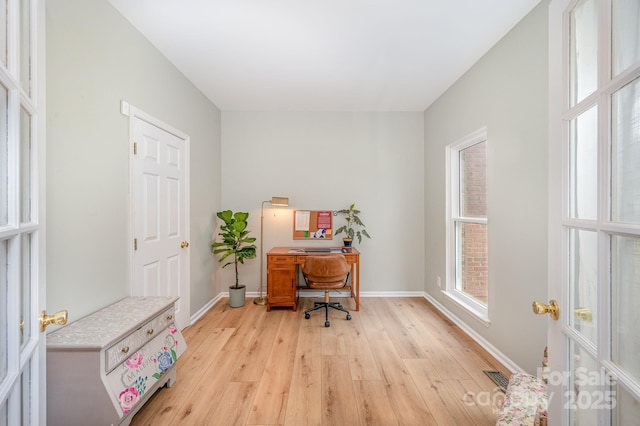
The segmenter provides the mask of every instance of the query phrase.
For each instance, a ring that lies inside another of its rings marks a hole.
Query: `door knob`
[[[559,320],[559,309],[558,304],[556,300],[550,300],[549,305],[545,304],[541,302],[535,301],[532,304],[533,313],[537,315],[543,315],[549,313],[553,320]]]
[[[180,246],[181,248],[185,248],[189,246],[189,242],[185,241],[181,242]]]
[[[68,318],[68,310],[63,310],[51,315],[47,315],[46,311],[42,311],[40,318],[40,331],[43,332],[48,325],[52,324],[61,325],[66,325]]]

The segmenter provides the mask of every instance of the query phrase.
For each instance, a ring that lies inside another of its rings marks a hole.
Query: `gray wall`
[[[422,292],[424,288],[424,226],[422,218],[424,213],[423,116],[421,112],[226,112],[223,116],[223,155],[222,204],[225,209],[249,211],[251,228],[256,236],[260,236],[260,202],[274,196],[288,196],[292,205],[287,209],[266,207],[264,245],[266,251],[273,246],[308,245],[342,245],[342,234],[326,242],[293,240],[293,209],[335,210],[347,208],[353,201],[362,212],[361,217],[373,239],[355,245],[361,252],[362,292]],[[246,262],[240,274],[250,290],[256,289],[259,278],[259,260]],[[224,283],[233,282],[231,272],[224,269]],[[333,220],[337,227],[345,222],[341,216]]]
[[[130,294],[128,235],[130,216],[128,118],[119,112],[120,101],[124,100],[189,135],[191,139],[191,201],[190,210],[191,232],[191,314],[195,312],[216,296],[214,281],[215,266],[209,250],[214,212],[219,208],[221,182],[220,161],[220,110],[205,97],[105,0],[48,0],[46,4],[47,72],[47,308],[50,312],[69,308],[71,321],[81,317]]]
[[[533,300],[545,301],[547,292],[547,49],[547,0],[539,5],[425,112],[425,263],[426,291],[434,298],[522,368],[533,373],[540,363],[546,340],[546,319],[532,315],[531,304]],[[487,327],[475,320],[456,304],[444,296],[435,283],[437,276],[445,277],[445,146],[484,126],[488,129],[488,195],[490,287],[489,294],[489,312],[491,324]]]

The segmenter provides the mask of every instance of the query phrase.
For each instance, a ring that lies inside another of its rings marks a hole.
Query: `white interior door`
[[[559,302],[560,316],[558,321],[549,320],[550,410],[551,424],[574,425],[636,425],[640,416],[640,336],[638,332],[640,295],[640,25],[640,0],[553,0],[550,6],[550,108],[549,221],[550,231],[548,296]]]
[[[132,294],[146,296],[180,296],[176,309],[177,326],[182,329],[189,323],[189,276],[188,177],[188,137],[162,123],[134,109],[131,114],[131,134],[134,147],[133,164],[133,273]]]
[[[45,369],[46,349],[44,333],[40,332],[38,318],[45,301],[44,282],[44,191],[44,138],[38,136],[44,133],[43,111],[44,97],[43,61],[37,60],[44,49],[43,35],[44,2],[35,0],[8,1],[2,0],[0,4],[0,121],[0,425],[32,425],[45,424]]]

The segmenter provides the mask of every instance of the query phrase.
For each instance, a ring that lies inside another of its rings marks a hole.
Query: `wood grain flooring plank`
[[[315,326],[311,321],[302,319],[300,323],[300,330],[296,349],[289,395],[286,408],[285,425],[290,426],[297,426],[301,425],[316,426],[322,424],[321,396],[322,372],[322,357],[320,344],[313,330]]]
[[[460,409],[459,398],[452,394],[450,390],[439,375],[435,367],[427,360],[404,360],[416,386],[429,410],[435,419],[438,425],[463,425],[472,424],[473,420],[465,411]]]
[[[399,424],[395,414],[391,403],[388,397],[385,383],[381,380],[354,380],[355,394],[357,402],[356,406],[358,411],[361,425],[380,425],[391,426]]]
[[[406,309],[407,314],[414,313],[416,318],[430,330],[441,346],[445,347],[458,348],[463,347],[464,343],[461,340],[461,336],[467,336],[463,333],[459,334],[455,331],[461,331],[454,323],[439,312],[427,302],[425,303],[414,303],[404,304],[411,309]]]
[[[225,346],[224,350],[245,350],[254,340],[255,334],[260,332],[262,327],[266,320],[267,313],[264,308],[252,304],[252,305],[240,319],[238,323],[235,326],[236,332]]]
[[[345,357],[331,356],[326,356],[322,355],[322,397],[321,401],[322,415],[322,424],[349,425],[355,425],[359,423],[358,411],[356,408],[357,402],[354,390],[353,382],[350,378],[349,367],[348,362]]]
[[[457,399],[459,410],[464,411],[471,417],[472,421],[470,424],[485,426],[494,425],[496,421],[497,415],[491,419],[486,417],[486,412],[484,408],[477,404],[475,398],[478,396],[472,392],[468,385],[471,381],[448,380],[443,383]]]
[[[449,348],[445,350],[452,355],[450,356],[457,361],[467,373],[469,377],[485,388],[498,387],[483,371],[484,370],[493,370],[493,366],[484,358],[479,356],[476,351],[468,348],[457,349]],[[510,373],[507,369],[503,369],[503,374],[508,377]]]
[[[424,402],[420,394],[413,381],[403,383],[390,383],[386,385],[386,391],[395,415],[400,425],[435,425],[436,421]]]
[[[228,303],[230,301],[226,298],[216,305],[216,312],[218,315],[217,327],[232,328],[237,328],[242,322],[242,318],[256,307],[247,299],[247,303],[243,307],[237,308],[231,308]]]
[[[252,335],[252,339],[246,348],[242,353],[240,361],[236,370],[233,375],[231,380],[236,382],[249,381],[259,381],[263,374],[273,347],[278,330],[286,312],[281,310],[276,311],[274,310],[264,317],[264,319]]]
[[[310,321],[313,325],[320,333],[322,354],[328,356],[344,355],[347,353],[344,329],[341,325],[350,322],[346,320],[346,314],[342,312],[332,309],[329,310],[329,315],[330,327],[325,327],[325,320],[326,316],[324,308],[310,313],[311,318],[305,321]],[[342,302],[342,299],[335,298],[330,301],[338,301]],[[313,303],[310,303],[309,308],[313,307]]]
[[[218,328],[216,324],[217,322],[215,315],[206,315],[194,324],[186,328],[182,333],[189,348],[195,350],[208,339],[212,329]]]
[[[343,325],[347,356],[349,363],[351,379],[355,381],[366,380],[380,380],[382,377],[374,356],[367,339],[361,319],[360,315],[354,315],[352,320],[347,324]]]
[[[429,360],[436,368],[441,377],[445,380],[464,380],[472,378],[463,367],[448,352],[444,351],[445,352],[438,352],[430,354],[428,358]]]
[[[297,319],[297,313],[290,311],[282,311],[283,317],[274,340],[272,350],[262,376],[247,424],[259,425],[272,424],[283,424],[285,416],[294,363],[300,325]]]
[[[393,343],[386,334],[386,333],[379,333],[375,339],[369,338],[369,344],[383,379],[387,383],[403,383],[411,380],[407,369],[403,361],[398,354]]]
[[[238,362],[240,352],[221,351],[214,359],[210,366],[206,369],[201,370],[199,375],[200,379],[190,395],[181,406],[171,424],[207,424],[210,420],[210,413],[220,402],[223,394],[230,380],[231,374]]]
[[[504,400],[504,394],[496,387],[489,389],[479,384],[474,380],[462,380],[458,382],[465,391],[467,396],[465,403],[468,405],[474,404],[483,414],[487,425],[492,423],[490,422],[498,416],[500,406],[501,406]]]
[[[206,416],[209,418],[207,425],[218,426],[239,426],[245,424],[257,390],[258,382],[229,382],[218,406]]]
[[[388,299],[377,305],[376,313],[383,324],[399,355],[403,359],[418,359],[426,357],[426,353],[421,347],[418,342],[414,337],[415,326],[408,320],[403,310],[394,305],[392,300]]]
[[[365,303],[361,303],[359,314],[363,329],[368,339],[375,338],[376,335],[385,331],[385,326],[381,321],[377,314],[377,309],[382,300],[375,298],[367,298]]]

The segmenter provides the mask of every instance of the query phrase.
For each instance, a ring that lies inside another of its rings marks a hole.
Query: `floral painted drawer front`
[[[174,308],[172,307],[158,316],[134,332],[105,351],[105,369],[107,373],[120,364],[128,357],[144,345],[147,341],[151,340],[165,329],[168,325],[173,324],[174,318]]]
[[[148,343],[133,354],[106,376],[111,398],[115,405],[120,408],[124,416],[136,405],[155,382],[161,379],[163,375],[173,367],[178,359],[186,349],[186,345],[182,336],[173,323],[167,327]]]

